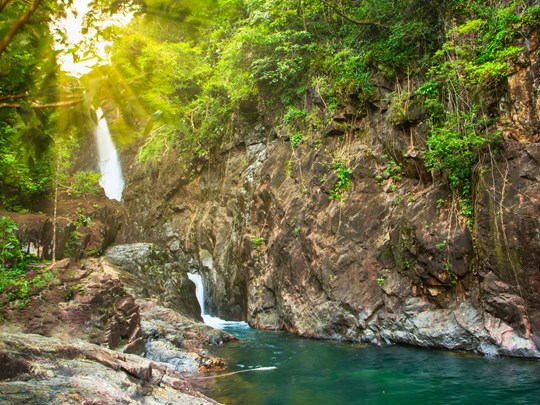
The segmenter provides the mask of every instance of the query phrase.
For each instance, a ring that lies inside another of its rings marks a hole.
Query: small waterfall
[[[98,123],[95,132],[95,136],[98,149],[99,163],[99,168],[102,175],[98,183],[103,187],[107,198],[121,201],[122,194],[124,187],[124,181],[120,161],[109,131],[106,119],[100,107],[97,111]]]
[[[201,316],[205,315],[204,296],[204,289],[203,285],[202,278],[199,274],[192,273],[188,273],[188,278],[195,284],[196,288],[196,296],[200,306],[201,310]]]
[[[209,315],[205,313],[204,298],[204,290],[202,278],[199,274],[192,273],[188,273],[189,279],[195,284],[196,288],[196,296],[198,301],[201,308],[201,316],[205,324],[210,326],[216,329],[224,329],[228,327],[243,327],[250,328],[246,322],[238,321],[228,321]]]

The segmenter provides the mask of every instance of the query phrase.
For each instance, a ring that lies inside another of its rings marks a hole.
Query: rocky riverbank
[[[19,287],[12,286],[0,295],[0,321],[2,325],[0,344],[0,403],[80,403],[87,404],[118,403],[172,403],[195,404],[217,403],[194,391],[183,375],[225,368],[225,363],[209,354],[208,347],[231,340],[232,336],[208,327],[198,322],[199,310],[195,295],[195,288],[186,275],[188,268],[178,261],[173,261],[168,253],[151,244],[139,244],[132,246],[116,246],[102,259],[89,258],[82,261],[61,260],[54,265],[40,264],[25,274],[27,290],[23,295]]]

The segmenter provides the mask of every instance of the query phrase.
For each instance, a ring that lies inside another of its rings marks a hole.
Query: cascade
[[[124,186],[124,180],[118,155],[108,128],[107,121],[100,107],[97,111],[98,124],[94,132],[98,149],[99,163],[99,169],[102,175],[99,181],[99,183],[104,190],[106,195],[110,199],[121,201],[122,194]]]
[[[201,316],[205,324],[210,326],[216,329],[223,329],[229,327],[241,327],[250,328],[246,322],[238,321],[229,321],[218,318],[205,313],[204,298],[204,288],[202,278],[199,274],[193,273],[188,273],[189,279],[195,284],[196,288],[196,296],[198,301],[201,308]]]

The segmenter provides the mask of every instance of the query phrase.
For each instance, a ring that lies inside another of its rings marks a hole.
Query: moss
[[[519,254],[515,249],[508,246],[504,247],[500,240],[499,235],[496,234],[496,230],[493,230],[496,236],[493,240],[493,255],[498,272],[501,275],[508,280],[508,277],[513,278],[520,272],[522,267]]]
[[[398,238],[397,242],[393,251],[394,258],[397,268],[399,272],[407,272],[411,269],[411,265],[410,261],[413,254],[414,255],[416,251],[414,231],[413,227],[404,225],[399,225],[397,230]]]

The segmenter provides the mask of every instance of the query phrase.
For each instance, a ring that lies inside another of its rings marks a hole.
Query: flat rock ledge
[[[121,353],[80,340],[63,340],[59,338],[32,334],[24,334],[14,331],[0,331],[0,404],[82,404],[87,405],[110,404],[159,404],[170,403],[192,405],[218,403],[193,389],[190,385],[172,365],[156,361],[152,361],[136,355]]]

